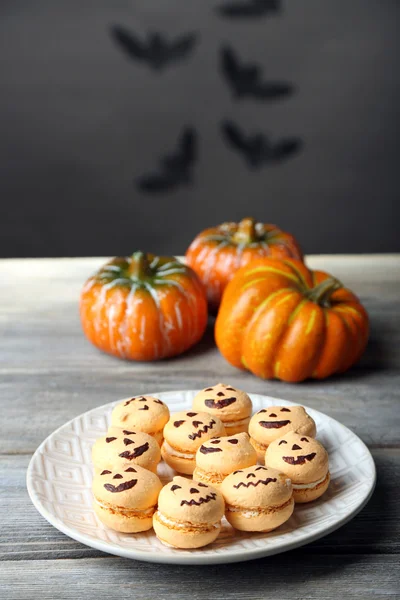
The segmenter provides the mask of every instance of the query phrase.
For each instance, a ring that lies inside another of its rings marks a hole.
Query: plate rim
[[[350,512],[328,527],[323,526],[314,533],[309,533],[305,538],[284,542],[280,547],[250,548],[240,552],[236,550],[216,553],[212,555],[202,555],[200,548],[193,551],[182,550],[182,554],[152,553],[132,548],[124,548],[116,544],[92,538],[64,524],[63,520],[49,512],[39,498],[33,486],[34,476],[33,470],[36,458],[40,455],[47,442],[54,436],[75,421],[91,413],[102,409],[106,410],[127,399],[126,398],[115,400],[93,408],[77,415],[57,428],[46,437],[37,448],[30,459],[26,474],[27,491],[31,501],[40,514],[54,527],[65,535],[85,545],[109,554],[125,558],[158,564],[201,565],[212,564],[225,564],[248,561],[289,551],[303,546],[322,538],[343,526],[355,517],[366,505],[370,499],[375,489],[377,477],[375,461],[369,449],[362,439],[350,429],[334,418],[318,410],[296,402],[263,394],[248,392],[251,398],[255,396],[289,405],[301,405],[307,410],[319,414],[325,419],[334,421],[356,438],[369,456],[373,476],[368,480],[369,486],[365,492],[362,501],[353,508]],[[170,390],[147,393],[145,395],[170,394],[195,394],[201,390]]]

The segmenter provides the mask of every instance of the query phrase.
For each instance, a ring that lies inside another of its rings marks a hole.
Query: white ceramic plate
[[[222,531],[217,541],[203,549],[189,550],[178,550],[167,547],[158,541],[153,531],[139,534],[121,534],[106,528],[96,517],[92,509],[91,481],[92,477],[91,448],[96,438],[104,435],[110,420],[111,410],[119,401],[96,408],[77,417],[52,433],[40,446],[32,457],[27,474],[27,486],[32,502],[41,514],[55,527],[77,541],[105,552],[129,558],[152,562],[186,564],[206,564],[234,562],[253,559],[282,552],[301,546],[328,534],[347,522],[361,510],[372,494],[376,478],[375,466],[370,452],[361,440],[350,430],[335,420],[315,410],[306,408],[317,424],[318,438],[328,450],[330,462],[331,484],[325,495],[318,500],[307,505],[297,505],[291,519],[278,529],[268,534],[252,534],[237,532],[224,520]],[[153,394],[169,405],[171,412],[190,409],[195,391],[178,391]],[[261,395],[250,394],[255,410],[272,405],[290,405],[294,403]],[[162,462],[159,466],[159,475],[165,483],[173,477],[173,471]]]

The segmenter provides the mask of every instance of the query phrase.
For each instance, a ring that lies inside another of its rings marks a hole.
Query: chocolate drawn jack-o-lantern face
[[[192,441],[199,439],[213,431],[213,430],[217,424],[215,419],[204,413],[199,413],[192,411],[184,413],[179,413],[179,419],[173,419],[173,427],[177,429],[183,426],[188,431],[187,436]]]
[[[112,428],[112,433],[103,438],[99,438],[95,443],[92,450],[92,456],[93,464],[96,470],[113,469],[123,469],[131,465],[139,465],[154,472],[161,457],[159,445],[153,437],[143,432],[136,432],[125,429]]]
[[[112,493],[120,493],[131,489],[137,485],[139,476],[138,473],[138,469],[131,467],[129,467],[119,472],[114,473],[108,470],[103,470],[100,474],[100,478],[104,478],[109,481],[103,484],[104,489]]]
[[[313,438],[293,432],[292,431],[271,443],[266,452],[265,457],[265,462],[267,466],[279,469],[286,473],[297,483],[306,483],[318,480],[321,477],[325,477],[329,467],[328,455],[322,444]]]
[[[152,397],[148,396],[147,397],[143,396],[138,396],[130,399],[124,402],[124,407],[130,406],[133,402],[137,406],[137,410],[150,410],[150,404],[157,404],[166,407],[166,406],[162,401],[157,398]]]
[[[278,480],[277,473],[266,467],[262,466],[254,466],[246,469],[234,471],[230,477],[231,483],[233,488],[238,490],[242,488],[261,487],[275,484]]]
[[[212,503],[216,501],[218,495],[214,489],[203,483],[191,480],[177,476],[168,485],[174,497],[174,501],[179,503],[180,506],[198,507],[204,504]]]
[[[311,440],[306,437],[301,437],[301,442],[304,442],[301,446],[297,443],[291,444],[291,455],[287,456],[282,456],[282,460],[288,464],[295,465],[302,465],[307,462],[311,462],[316,456],[316,452],[311,452],[307,454],[302,452],[307,452],[307,449],[303,447],[304,443],[309,444]],[[281,441],[287,443],[284,439]],[[282,443],[278,444],[282,446]]]
[[[261,445],[259,451],[264,444],[265,448],[274,440],[283,436],[292,431],[308,435],[315,436],[316,432],[315,423],[302,406],[292,405],[294,406],[273,406],[262,409],[255,414],[252,418],[249,425],[249,433],[254,440]]]
[[[123,432],[124,435],[122,439],[124,446],[135,446],[117,454],[118,456],[125,459],[130,460],[137,458],[148,452],[149,448],[149,443],[147,440],[146,442],[137,444],[134,437],[136,434],[137,436],[136,432],[127,432],[125,429]],[[106,444],[111,444],[119,440],[119,437],[105,437]],[[143,435],[139,437],[143,439]],[[129,437],[126,436],[129,435]]]
[[[290,414],[292,410],[286,407],[273,407],[270,409],[262,409],[256,414],[260,415],[264,415],[262,419],[258,421],[259,426],[268,429],[280,429],[287,426],[291,424]]]
[[[219,383],[217,385],[206,388],[203,392],[202,402],[207,410],[220,410],[232,405],[238,401],[238,390],[229,385]]]
[[[199,452],[204,455],[219,453],[227,453],[230,455],[234,453],[239,455],[241,451],[248,450],[254,451],[250,443],[248,434],[243,432],[235,435],[221,437],[217,439],[212,439],[205,442],[199,447]],[[225,460],[223,456],[221,460]]]

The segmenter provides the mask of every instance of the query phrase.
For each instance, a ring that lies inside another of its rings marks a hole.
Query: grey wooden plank
[[[167,565],[154,565],[110,557],[106,559],[29,561],[3,563],[0,575],[0,585],[5,598],[9,600],[51,600],[55,598],[65,600],[87,597],[101,599],[128,597],[145,600],[152,598],[183,600],[196,600],[214,598],[253,600],[278,600],[306,598],[310,600],[336,600],[340,598],[399,598],[398,556],[386,556],[337,554],[332,556],[311,557],[290,552],[282,555],[240,564],[196,567]]]
[[[25,487],[25,475],[29,457],[25,456],[2,456],[0,460],[0,479],[2,483],[0,490],[0,522],[4,524],[0,529],[0,560],[11,561],[26,560],[101,557],[105,559],[107,555],[87,547],[65,536],[53,527],[39,514],[31,503]],[[400,449],[384,450],[380,449],[372,451],[377,467],[378,477],[376,490],[370,501],[360,514],[339,530],[303,548],[296,550],[293,555],[296,560],[305,554],[310,555],[310,560],[321,554],[335,555],[340,551],[347,554],[400,554],[400,507],[398,500],[400,493]]]

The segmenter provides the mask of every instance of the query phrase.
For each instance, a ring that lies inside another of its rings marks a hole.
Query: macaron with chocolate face
[[[153,527],[158,538],[164,543],[173,547],[186,549],[202,547],[213,542],[217,537],[221,528],[221,522],[224,512],[224,499],[219,491],[201,482],[195,482],[185,477],[177,476],[161,490],[158,501],[158,509],[153,518]]]
[[[275,440],[292,431],[309,436],[315,437],[316,433],[316,426],[314,420],[308,415],[303,406],[272,406],[268,408],[263,408],[253,415],[250,421],[249,428],[249,433],[251,437],[251,442],[257,452],[259,462],[264,463],[265,452],[269,445]]]
[[[205,442],[211,439],[225,435],[225,429],[223,423],[216,417],[204,412],[199,412],[194,411],[184,411],[173,414],[164,429],[164,442],[161,449],[161,453],[164,460],[168,465],[180,473],[188,474],[192,474],[195,468],[195,457],[197,449]]]
[[[224,478],[235,470],[248,467],[256,464],[257,460],[257,453],[250,443],[248,434],[243,432],[234,435],[226,436],[204,442],[199,448],[196,453],[196,467],[193,474],[193,479],[213,486],[219,488]]]
[[[157,505],[158,496],[162,488],[162,484],[157,475],[135,464],[123,470],[117,469],[113,470],[105,469],[94,476],[92,487],[94,498],[94,510],[99,519],[108,527],[120,532],[132,533],[145,531],[151,529],[153,516]]]
[[[250,397],[243,391],[239,390],[232,386],[220,383],[214,386],[210,386],[199,392],[195,397],[192,405],[194,410],[205,411],[219,418],[224,424],[227,434],[234,434],[242,432],[247,432],[248,426],[252,411],[252,403]]]
[[[163,429],[169,418],[170,414],[167,405],[157,398],[150,396],[137,396],[122,402],[113,409],[111,417],[111,425],[117,427],[134,431],[141,431],[147,433],[155,438],[161,447],[163,439]]]
[[[237,470],[224,479],[220,488],[226,503],[225,515],[230,524],[238,530],[247,531],[268,532],[278,527],[288,520],[293,513],[294,505],[291,480],[283,473],[268,467],[255,465],[244,469]]]
[[[292,480],[294,499],[296,503],[303,503],[312,501],[318,498],[327,490],[330,480],[328,453],[321,443],[309,436],[291,432],[271,443],[265,454],[265,462],[266,466],[277,469],[285,473]]]
[[[130,430],[111,427],[106,436],[97,439],[92,449],[92,461],[96,471],[101,471],[105,469],[113,470],[114,469],[123,470],[131,466],[138,465],[151,471],[156,472],[158,464],[161,458],[160,448],[154,437],[139,431],[135,432]]]

